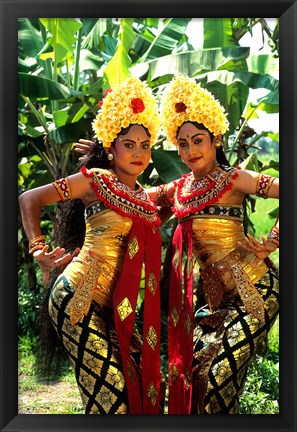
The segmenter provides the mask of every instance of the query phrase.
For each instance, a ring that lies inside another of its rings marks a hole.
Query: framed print
[[[219,431],[224,430],[289,432],[297,431],[296,401],[296,330],[297,326],[296,317],[297,303],[296,288],[296,207],[295,202],[297,194],[296,168],[297,160],[296,151],[297,61],[296,57],[297,23],[297,1],[273,0],[269,1],[245,0],[235,1],[195,0],[182,2],[175,0],[114,1],[89,0],[85,1],[67,0],[56,1],[0,0],[1,8],[1,149],[1,250],[0,285],[1,329],[0,424],[0,430],[4,432],[27,431],[116,431]],[[115,14],[123,18],[139,17],[162,18],[169,14],[171,18],[207,18],[262,17],[279,19],[280,101],[279,119],[280,123],[280,170],[281,186],[280,217],[281,245],[279,258],[280,268],[280,317],[279,321],[280,335],[280,391],[279,414],[239,415],[127,415],[121,416],[105,415],[98,421],[96,416],[79,414],[19,414],[18,409],[18,244],[18,204],[17,147],[18,141],[17,126],[17,108],[19,89],[17,57],[18,47],[18,20],[22,18],[49,18],[53,17],[70,18],[82,17],[89,18],[116,18]]]

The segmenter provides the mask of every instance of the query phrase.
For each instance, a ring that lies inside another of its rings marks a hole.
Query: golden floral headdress
[[[97,138],[101,141],[104,147],[109,147],[123,128],[127,127],[131,124],[137,124],[142,125],[147,128],[151,136],[150,141],[151,146],[157,141],[160,125],[159,113],[158,113],[156,100],[148,86],[137,78],[131,77],[119,84],[111,91],[105,92],[106,96],[101,104],[99,104],[99,110],[97,115],[92,124],[93,129]]]
[[[161,119],[164,131],[170,141],[178,147],[176,136],[178,128],[186,121],[195,122],[202,124],[215,136],[223,134],[228,130],[229,124],[223,108],[218,101],[214,99],[213,95],[190,78],[184,76],[178,75],[169,84],[163,95],[161,110]]]

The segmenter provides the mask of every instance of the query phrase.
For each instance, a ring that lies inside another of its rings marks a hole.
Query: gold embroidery
[[[123,322],[133,311],[133,310],[128,298],[126,296],[117,307],[118,312],[121,319]]]
[[[151,348],[154,350],[158,341],[157,333],[156,332],[153,327],[154,326],[150,326],[146,339]]]
[[[103,385],[98,395],[98,401],[105,411],[107,413],[109,412],[112,406],[113,406],[117,399],[116,395]]]
[[[147,391],[147,395],[151,402],[154,407],[155,405],[158,397],[158,393],[156,388],[155,385],[151,382],[149,386]]]
[[[235,264],[231,266],[231,268],[233,277],[240,295],[248,313],[250,313],[261,321],[264,321],[264,301],[257,289],[251,282],[247,274],[246,275],[240,264]]]
[[[171,316],[174,328],[175,328],[179,320],[179,315],[177,310],[175,306],[172,309]]]
[[[137,240],[137,239],[135,235],[132,240],[129,242],[128,246],[128,250],[130,258],[131,260],[135,256],[139,249],[138,241]]]
[[[156,291],[157,285],[157,281],[155,276],[153,272],[151,272],[148,278],[148,287],[151,293],[154,295]]]
[[[191,328],[191,320],[189,314],[188,314],[185,321],[184,325],[187,333],[189,335]]]
[[[178,377],[179,377],[179,372],[175,363],[173,363],[171,367],[169,372],[169,376],[171,379],[172,383],[175,383],[176,382]]]
[[[191,375],[189,371],[190,370],[186,370],[184,377],[184,382],[186,389],[187,390],[188,390],[191,384]]]
[[[71,325],[75,325],[83,316],[87,314],[93,297],[94,290],[96,286],[99,274],[101,270],[101,264],[105,261],[93,252],[89,250],[85,254],[80,254],[80,258],[86,263],[87,267],[85,272],[81,279],[73,296],[69,303],[70,317],[70,321]]]

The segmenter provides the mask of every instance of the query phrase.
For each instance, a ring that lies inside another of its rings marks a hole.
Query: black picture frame
[[[274,0],[224,1],[174,0],[148,1],[109,1],[92,0],[82,1],[69,0],[53,1],[0,0],[1,34],[1,143],[0,147],[1,179],[1,212],[0,309],[1,328],[0,409],[0,428],[2,432],[25,431],[138,431],[209,431],[235,430],[240,431],[263,431],[288,432],[297,430],[296,402],[296,313],[297,309],[296,294],[296,196],[297,139],[296,135],[297,93],[297,6],[296,1]],[[150,17],[248,17],[280,17],[280,152],[281,204],[280,208],[281,230],[280,268],[281,282],[280,330],[280,415],[188,416],[100,416],[70,415],[18,415],[17,302],[17,165],[17,19],[23,17],[80,17],[114,17],[116,13],[121,17],[145,16]]]

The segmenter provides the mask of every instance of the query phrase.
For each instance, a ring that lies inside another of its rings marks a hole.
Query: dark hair
[[[227,166],[230,166],[230,164],[226,157],[222,148],[222,146],[218,147],[220,148],[216,148],[216,159],[219,164]],[[202,123],[187,121],[185,121],[182,125],[178,127],[176,135],[177,136],[181,128],[184,124],[189,123],[193,124],[194,126],[200,130],[206,130],[210,135],[211,141],[213,141],[214,137],[213,133],[211,133]]]

